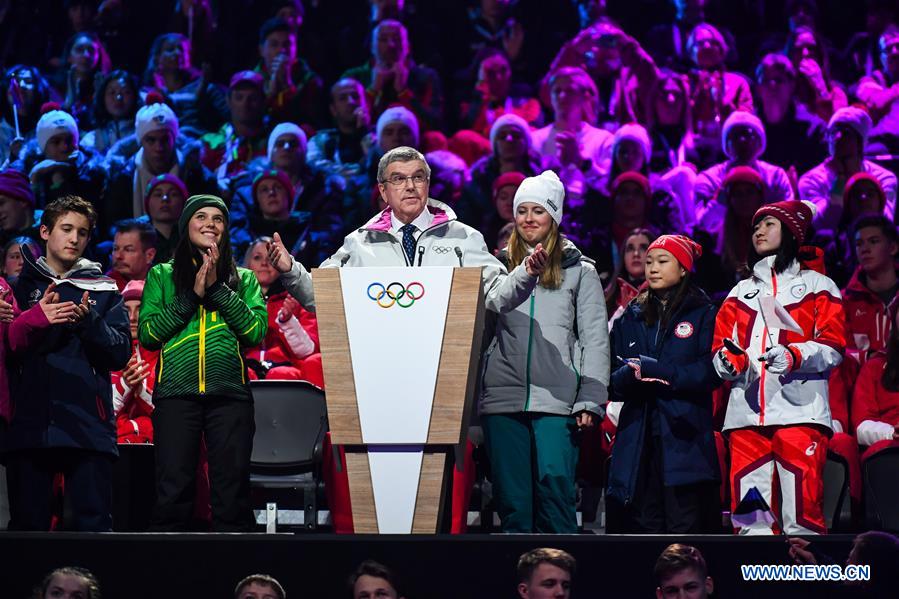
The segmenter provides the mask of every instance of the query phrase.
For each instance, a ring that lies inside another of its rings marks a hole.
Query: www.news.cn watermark
[[[848,565],[844,566],[836,565],[741,565],[741,572],[744,581],[824,581],[839,582],[870,581],[870,565]]]

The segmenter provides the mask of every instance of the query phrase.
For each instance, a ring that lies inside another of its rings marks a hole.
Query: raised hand
[[[202,254],[203,262],[198,271],[195,278],[195,282],[193,290],[198,297],[203,298],[205,295],[207,275],[210,268],[211,259],[208,254]]]
[[[206,288],[208,288],[216,282],[217,278],[217,263],[220,257],[220,253],[217,244],[214,244],[206,251],[210,261],[210,265],[207,271],[205,280]]]
[[[292,258],[282,242],[280,235],[276,232],[273,237],[273,241],[268,243],[267,247],[269,262],[277,271],[283,274],[289,272],[292,266]]]
[[[75,322],[79,322],[85,318],[90,311],[90,297],[88,291],[84,291],[81,303],[75,306],[72,321]]]
[[[122,377],[129,388],[136,390],[150,374],[150,365],[147,361],[139,359],[136,352],[129,361],[127,366],[122,372]]]
[[[56,285],[52,282],[45,291],[42,298],[39,303],[45,316],[51,324],[66,324],[71,322],[73,318],[76,305],[72,301],[59,303],[59,294],[55,291]]]
[[[13,305],[9,303],[2,299],[0,299],[0,323],[8,323],[12,321],[14,317]]]
[[[542,243],[538,243],[533,253],[525,259],[525,265],[527,273],[531,276],[541,276],[545,269],[548,259],[548,255],[545,249],[543,248]]]
[[[299,306],[299,303],[292,296],[288,295],[285,299],[283,304],[278,314],[277,318],[279,322],[287,322],[292,317]]]

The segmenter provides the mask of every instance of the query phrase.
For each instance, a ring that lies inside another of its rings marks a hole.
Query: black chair
[[[873,455],[864,462],[863,469],[865,508],[868,527],[893,532],[899,532],[899,447],[888,447]]]
[[[328,426],[324,391],[304,381],[257,380],[250,385],[254,401],[256,429],[251,460],[251,484],[254,494],[254,504],[258,505],[260,495],[264,500],[265,509],[257,512],[257,523],[266,525],[267,532],[275,532],[278,523],[315,530],[319,523],[319,495],[323,493],[322,473],[323,443]],[[301,510],[278,509],[278,500],[295,504],[301,502]]]
[[[849,526],[850,519],[849,512],[849,504],[846,500],[849,490],[849,465],[843,457],[835,453],[828,451],[823,473],[824,494],[823,501],[823,511],[828,532],[842,530]]]

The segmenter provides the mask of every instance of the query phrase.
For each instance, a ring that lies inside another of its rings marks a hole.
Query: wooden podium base
[[[402,494],[404,489],[391,487],[385,488],[389,483],[380,481],[373,483],[373,476],[384,476],[372,462],[376,459],[381,460],[391,453],[390,448],[376,448],[365,446],[344,446],[354,528],[355,533],[380,534],[434,534],[441,531],[445,513],[449,515],[449,510],[443,508],[448,496],[454,461],[454,447],[423,447],[418,476],[409,480],[417,482],[417,488],[413,483],[405,490],[414,494],[414,504],[411,497],[394,497],[396,493]],[[392,518],[387,515],[388,507],[393,511],[405,501],[415,508],[410,518]],[[382,507],[380,515],[378,508],[379,501]],[[380,455],[372,456],[372,451]]]

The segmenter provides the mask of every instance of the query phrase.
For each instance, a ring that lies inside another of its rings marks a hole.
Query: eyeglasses
[[[429,177],[419,174],[408,176],[394,175],[387,179],[381,183],[388,183],[394,187],[399,188],[405,186],[407,181],[410,179],[415,187],[422,187],[429,179]]]

